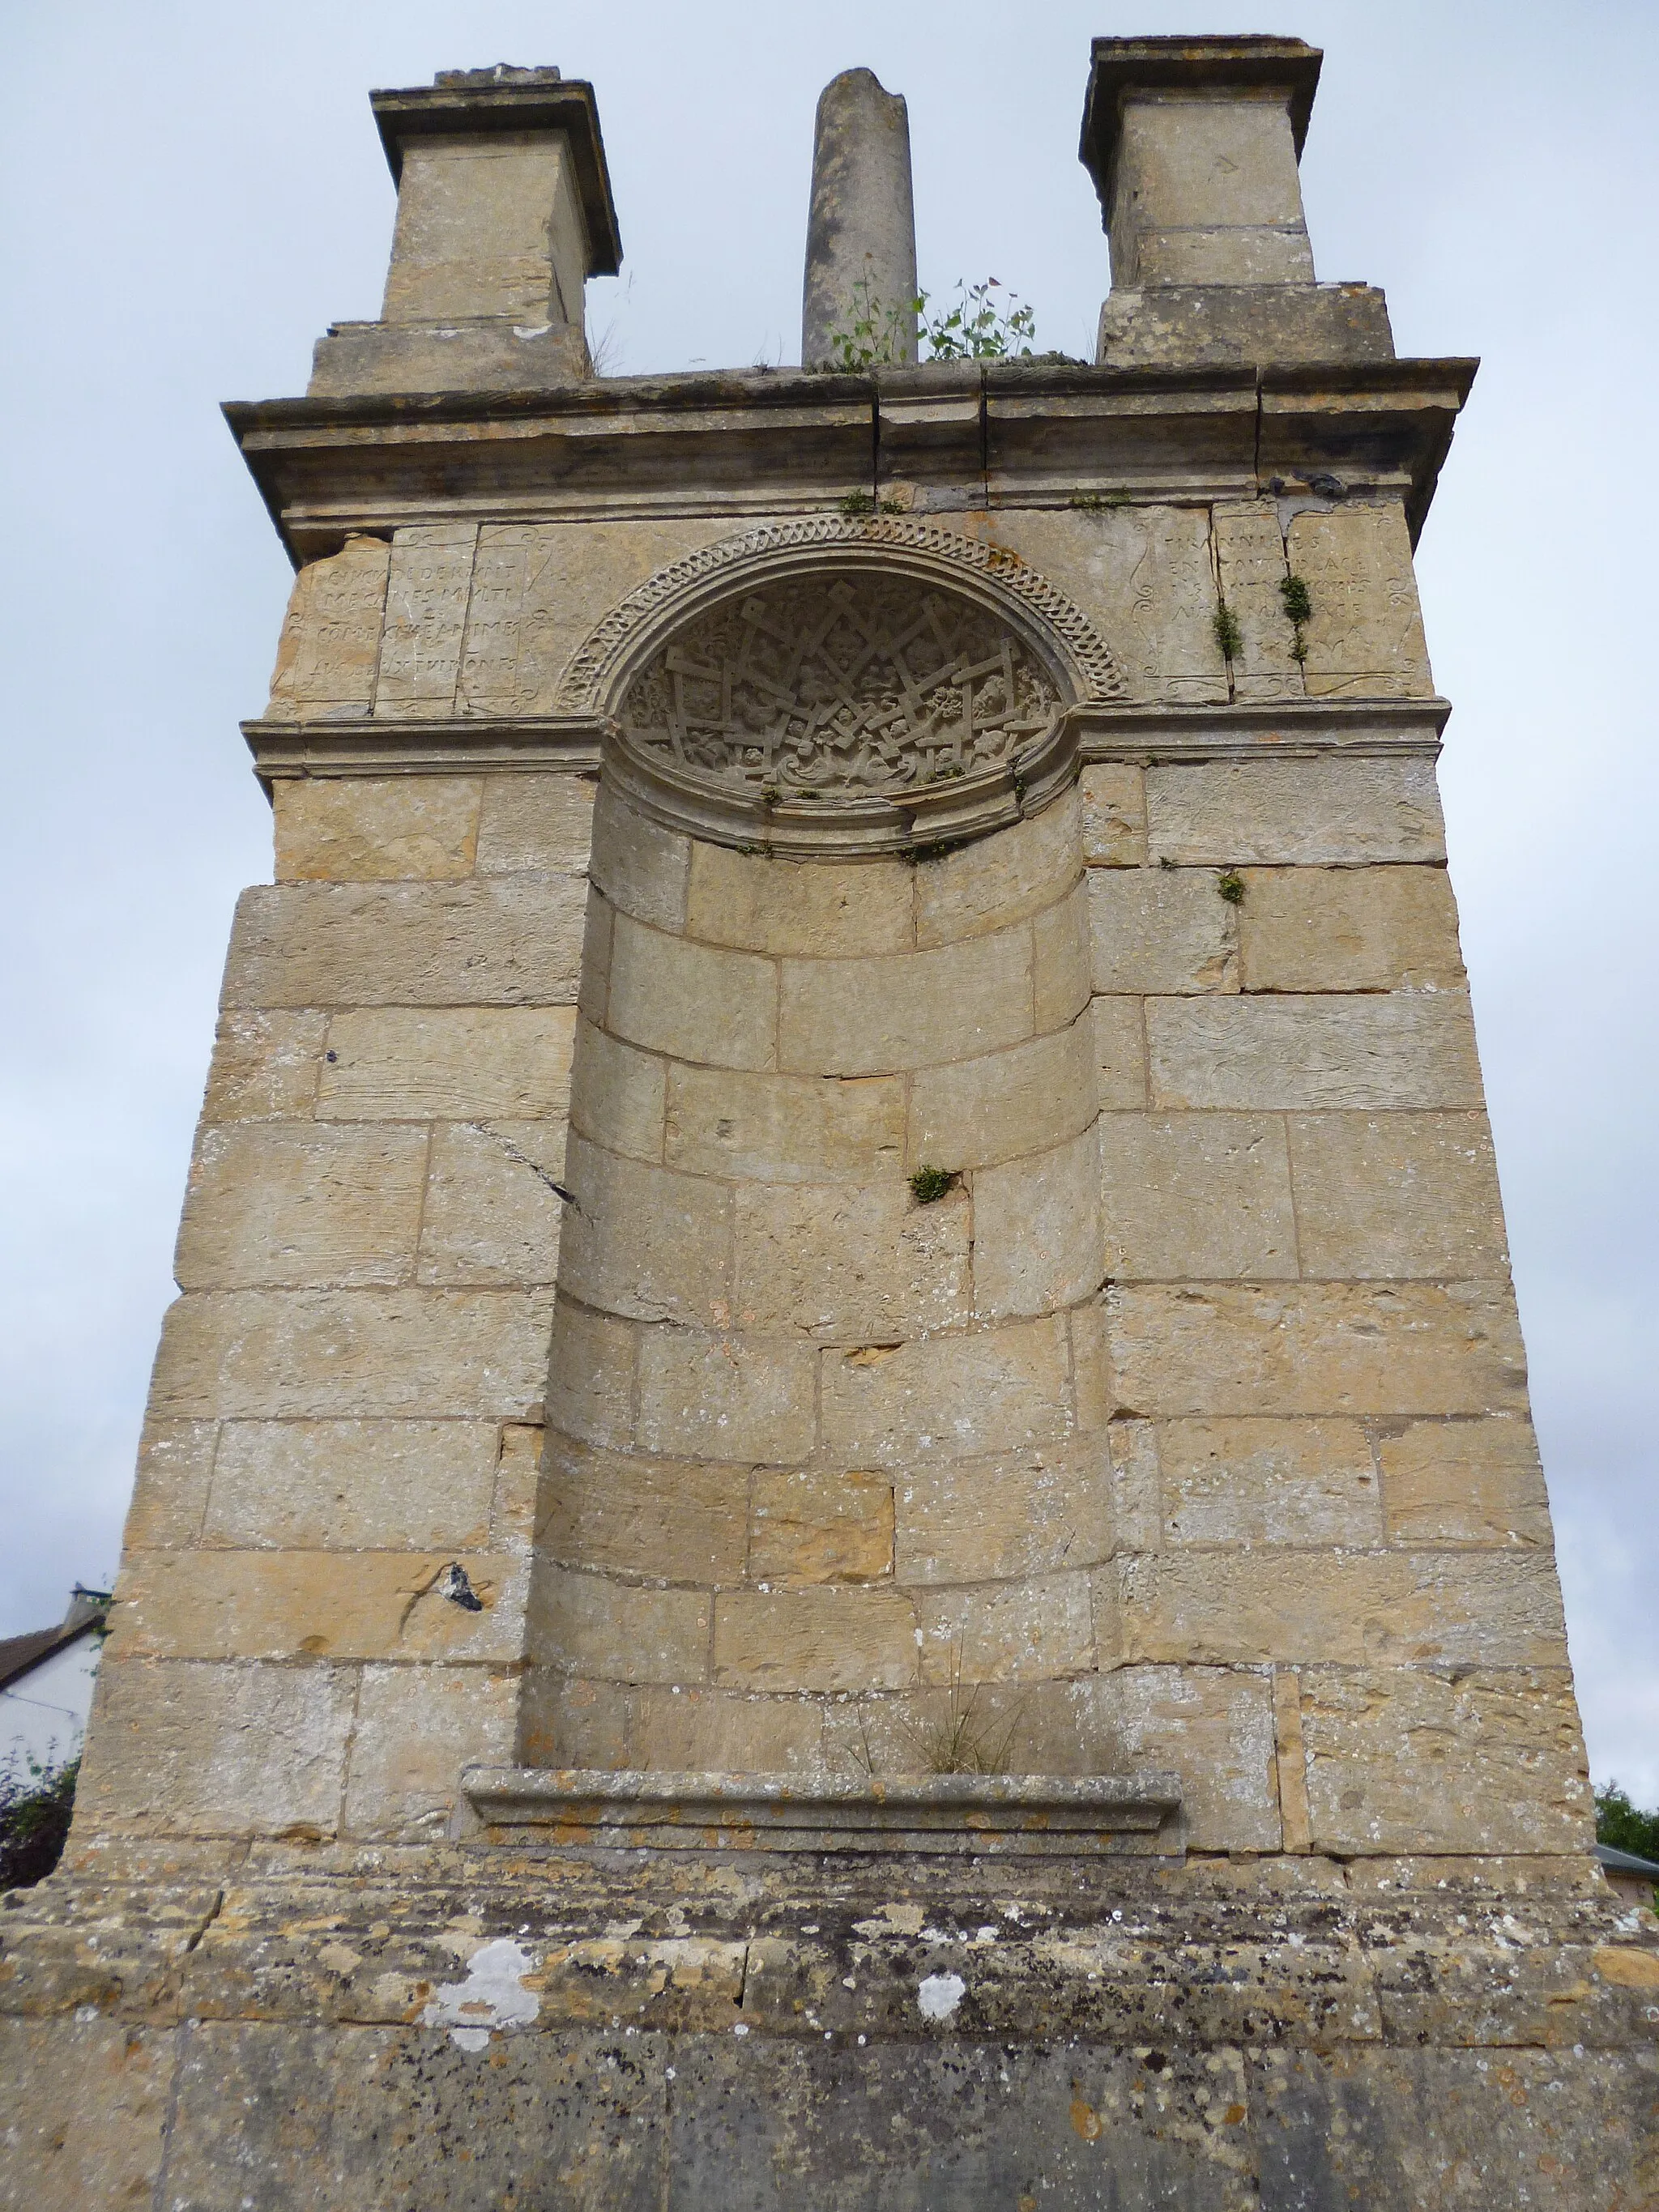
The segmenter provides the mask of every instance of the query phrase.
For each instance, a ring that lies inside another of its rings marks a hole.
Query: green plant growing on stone
[[[1236,906],[1243,903],[1245,895],[1244,878],[1236,870],[1227,870],[1218,874],[1217,880],[1218,891],[1224,901]]]
[[[964,1698],[962,1679],[962,1650],[959,1638],[952,1642],[950,1689],[946,1711],[939,1719],[918,1725],[907,1720],[900,1723],[925,1772],[935,1775],[995,1775],[1009,1771],[1011,1750],[1023,1711],[1023,1698],[1009,1712],[981,1714],[977,1711],[981,1683],[972,1684]]]
[[[839,513],[847,519],[859,519],[876,514],[901,514],[906,512],[905,502],[895,495],[884,495],[878,499],[870,492],[856,489],[845,495],[838,503]]]
[[[881,366],[902,365],[908,362],[911,333],[924,306],[925,295],[919,295],[907,303],[889,306],[876,293],[867,276],[854,282],[848,323],[833,327],[829,337],[832,368],[854,372]]]
[[[1104,513],[1126,507],[1131,503],[1129,492],[1117,489],[1103,493],[1079,494],[1066,502],[1071,509],[1088,513]]]
[[[1293,625],[1291,656],[1299,665],[1305,662],[1307,656],[1305,627],[1313,612],[1310,592],[1306,581],[1298,575],[1291,573],[1281,580],[1279,589],[1285,612]]]
[[[927,359],[936,361],[1030,357],[1034,352],[1035,312],[1010,292],[1006,309],[989,295],[1003,289],[994,276],[975,286],[958,279],[957,304],[948,311],[931,316],[927,313],[929,296],[924,290],[918,297],[915,309],[921,320],[921,338],[927,348]]]
[[[917,1206],[925,1206],[938,1202],[960,1182],[960,1171],[945,1170],[934,1165],[923,1164],[908,1178],[910,1190]]]
[[[0,1779],[0,1892],[32,1886],[46,1878],[57,1866],[65,1843],[73,1811],[80,1762],[78,1756],[58,1766],[44,1765],[30,1758],[27,1779],[14,1775]]]
[[[1218,605],[1212,625],[1217,643],[1224,660],[1231,663],[1240,655],[1243,647],[1243,634],[1237,618],[1223,599]]]

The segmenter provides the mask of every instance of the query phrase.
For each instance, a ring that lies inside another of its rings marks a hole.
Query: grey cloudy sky
[[[377,312],[394,200],[364,94],[494,61],[552,63],[596,84],[626,251],[623,276],[590,287],[590,319],[630,372],[795,359],[812,107],[831,74],[865,63],[910,102],[922,283],[995,275],[1034,304],[1040,344],[1088,355],[1109,264],[1076,136],[1092,33],[1261,28],[1250,9],[1143,3],[1128,16],[1073,0],[535,6],[503,0],[35,0],[0,20],[9,112],[0,161],[6,308],[0,599],[9,676],[0,960],[0,1635],[55,1618],[70,1583],[112,1571],[234,891],[269,873],[269,819],[235,726],[262,706],[289,571],[216,411],[218,400],[297,393],[326,322]],[[1656,816],[1650,492],[1654,473],[1659,12],[1649,6],[1368,3],[1278,7],[1273,26],[1327,49],[1303,175],[1320,274],[1384,285],[1401,351],[1486,357],[1421,546],[1420,573],[1437,683],[1456,704],[1442,768],[1449,829],[1594,1770],[1659,1802],[1659,1534],[1653,1512],[1659,1381],[1653,963]]]

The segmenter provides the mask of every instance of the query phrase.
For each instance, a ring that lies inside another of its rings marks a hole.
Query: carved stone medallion
[[[1001,766],[1053,732],[1064,704],[1054,678],[1030,647],[984,605],[914,576],[863,568],[785,576],[708,607],[681,629],[635,674],[622,701],[619,720],[634,741],[738,788],[804,796],[896,792]]]

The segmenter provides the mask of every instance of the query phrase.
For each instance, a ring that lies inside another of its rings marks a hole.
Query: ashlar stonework
[[[275,872],[239,908],[73,1835],[60,1873],[0,1914],[4,2202],[81,2208],[1018,2208],[1161,2204],[1200,2212],[1659,2205],[1659,1927],[1601,1879],[1434,772],[1442,728],[1410,561],[1474,364],[1395,359],[1380,293],[1316,282],[1297,170],[1320,58],[1293,39],[1097,40],[1082,142],[1114,259],[1097,362],[1000,360],[867,367],[608,379],[591,372],[580,286],[621,252],[592,89],[546,70],[463,71],[374,101],[401,198],[385,312],[323,340],[309,396],[228,410],[297,571],[267,708],[245,728],[275,815]],[[825,94],[805,292],[813,361],[864,272],[914,270],[905,106],[859,71]]]

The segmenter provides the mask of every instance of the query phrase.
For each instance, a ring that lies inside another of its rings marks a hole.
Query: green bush
[[[80,1764],[79,1755],[57,1767],[44,1767],[30,1760],[27,1779],[10,1776],[0,1781],[0,1892],[33,1886],[52,1873],[59,1861],[69,1832]]]
[[[1615,1781],[1604,1790],[1595,1793],[1596,1838],[1600,1844],[1659,1863],[1659,1810],[1644,1811],[1635,1806],[1628,1795]]]

